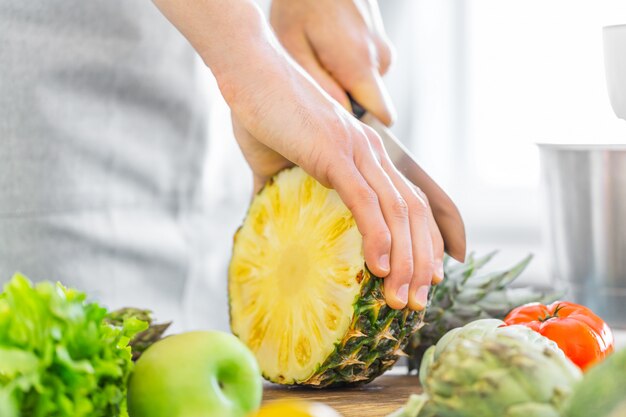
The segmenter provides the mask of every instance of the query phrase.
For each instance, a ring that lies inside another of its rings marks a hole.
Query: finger
[[[420,311],[426,307],[429,290],[437,270],[437,255],[442,257],[443,243],[439,230],[436,226],[425,194],[417,187],[408,181],[397,169],[390,160],[379,137],[371,130],[365,129],[375,151],[380,155],[382,166],[407,203],[409,210],[409,218],[411,234],[412,249],[414,265],[409,292],[409,308]],[[433,222],[431,225],[431,217]]]
[[[382,40],[377,43],[373,42],[354,43],[354,47],[348,50],[341,56],[336,56],[323,49],[313,46],[321,43],[307,37],[306,42],[306,61],[314,60],[314,62],[306,62],[301,65],[309,67],[317,66],[312,70],[317,73],[321,71],[323,76],[329,77],[335,85],[339,86],[342,91],[335,94],[342,94],[346,99],[338,100],[346,109],[352,110],[345,91],[349,92],[355,100],[387,125],[391,125],[394,121],[396,112],[391,99],[383,82],[381,76],[390,64],[392,57],[392,53],[390,45]],[[354,42],[349,39],[336,39],[337,44],[343,41]],[[300,45],[300,50],[305,50],[304,45]]]
[[[387,125],[391,125],[395,119],[396,115],[396,111],[388,92],[377,69],[367,69],[358,73],[348,80],[343,81],[339,80],[340,84],[344,85],[353,98],[367,110]]]
[[[376,41],[377,54],[378,58],[378,70],[380,75],[385,75],[390,69],[395,56],[395,50],[392,44],[388,40],[384,39],[379,39],[381,40]]]
[[[301,36],[286,38],[283,42],[284,45],[294,59],[319,85],[326,92],[342,106],[351,111],[350,102],[345,90],[320,63],[315,52],[306,36],[303,33]]]
[[[436,285],[443,281],[444,277],[443,259],[445,251],[443,238],[433,214],[432,209],[428,209],[428,223],[432,242],[433,252],[434,270],[432,278],[432,283]],[[420,194],[425,201],[428,202],[427,197],[419,187],[414,186],[415,191]]]
[[[344,203],[353,215],[358,228],[363,237],[363,248],[365,260],[368,268],[373,274],[379,277],[386,277],[390,272],[391,235],[381,211],[377,195],[358,171],[353,163],[345,163],[343,167],[335,170],[329,176],[330,186],[335,189]]]
[[[355,154],[355,161],[359,170],[378,197],[385,221],[391,233],[391,270],[384,283],[385,296],[387,303],[391,308],[398,309],[404,308],[408,304],[411,280],[413,273],[413,258],[408,207],[400,192],[396,189],[392,181],[382,168],[368,141],[367,146],[360,147]]]
[[[383,76],[389,69],[394,59],[395,53],[393,45],[386,34],[380,10],[377,4],[373,4],[371,9],[372,21],[376,33],[373,38],[373,40],[376,46],[377,58],[379,73]]]
[[[383,164],[394,184],[401,194],[407,203],[409,211],[409,218],[413,259],[413,273],[409,290],[409,305],[411,309],[417,310],[421,310],[425,308],[427,303],[427,297],[433,276],[434,266],[433,248],[431,234],[428,219],[428,213],[429,209],[426,201],[419,196],[411,185],[407,184],[406,180],[400,176],[395,169],[390,167],[388,162]]]

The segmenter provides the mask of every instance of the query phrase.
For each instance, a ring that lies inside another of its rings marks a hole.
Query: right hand
[[[350,103],[347,92],[377,118],[387,125],[392,123],[395,113],[392,101],[383,82],[382,77],[391,66],[393,59],[393,47],[386,34],[377,0],[272,0],[270,21],[278,38],[290,54],[315,80],[325,91],[346,108],[350,110]]]
[[[365,262],[374,275],[384,278],[385,300],[391,308],[399,309],[408,305],[417,311],[426,307],[429,284],[443,278],[443,241],[424,195],[398,172],[389,159],[377,134],[359,121],[321,89],[305,71],[289,57],[271,32],[261,13],[247,1],[184,2],[180,0],[157,0],[159,7],[191,42],[214,73],[221,91],[232,111],[239,143],[255,175],[261,177],[273,174],[272,170],[291,163],[298,165],[325,186],[336,190],[353,215],[363,239]],[[205,33],[216,30],[220,38],[211,38]],[[216,9],[223,13],[216,19]]]

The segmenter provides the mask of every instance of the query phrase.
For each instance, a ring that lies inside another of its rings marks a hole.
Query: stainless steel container
[[[566,297],[593,309],[612,326],[626,328],[626,145],[539,145],[540,149],[545,210],[544,226],[549,246],[549,256],[553,281],[556,288],[566,291]]]

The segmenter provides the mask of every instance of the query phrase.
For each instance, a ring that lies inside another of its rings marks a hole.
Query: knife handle
[[[350,101],[352,112],[356,118],[360,120],[366,113],[367,112],[359,103],[354,100],[350,94],[348,94],[348,97]]]

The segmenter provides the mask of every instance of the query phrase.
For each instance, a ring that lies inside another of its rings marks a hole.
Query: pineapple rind
[[[320,388],[368,383],[385,372],[395,364],[399,358],[405,355],[403,350],[409,341],[409,337],[421,327],[424,311],[414,312],[406,308],[402,310],[393,310],[386,305],[383,292],[382,280],[365,270],[359,299],[355,305],[353,318],[349,331],[342,341],[336,345],[336,349],[308,380],[294,384]],[[359,337],[353,337],[352,334],[364,334]]]

